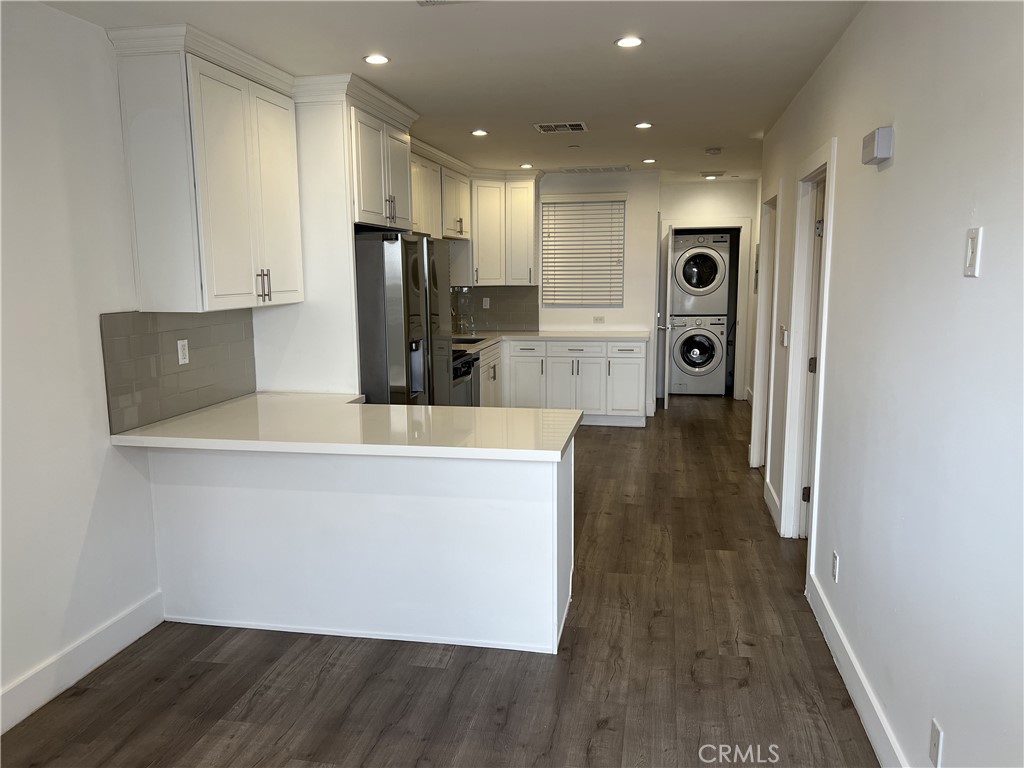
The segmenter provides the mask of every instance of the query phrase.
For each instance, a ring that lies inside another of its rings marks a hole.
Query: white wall
[[[765,189],[780,185],[783,277],[792,275],[796,168],[834,135],[838,137],[833,248],[823,369],[824,391],[817,518],[808,593],[882,761],[928,766],[930,722],[934,716],[945,730],[944,766],[1024,765],[1021,737],[1024,642],[1022,635],[1022,358],[1022,216],[1023,65],[1021,4],[873,3],[863,9],[826,60],[765,139]],[[860,165],[861,137],[879,125],[895,125],[895,159],[878,168]],[[980,279],[962,277],[966,229],[985,227]],[[784,278],[779,322],[789,323],[791,287]],[[832,550],[840,556],[840,583],[831,580]]]
[[[148,466],[144,453],[110,447],[99,331],[99,313],[136,308],[114,54],[103,30],[40,4],[4,3],[2,9],[2,254],[3,477],[2,500],[2,639],[3,729],[9,727],[161,620]]]

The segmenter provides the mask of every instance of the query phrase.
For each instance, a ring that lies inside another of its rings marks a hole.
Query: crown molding
[[[408,131],[413,122],[419,118],[419,114],[406,105],[357,75],[348,73],[336,75],[322,75],[297,77],[294,82],[293,95],[296,104],[338,104],[352,102],[383,119]]]
[[[413,153],[453,170],[468,176],[474,173],[476,169],[460,160],[426,143],[415,137],[411,137],[411,149]]]
[[[289,74],[233,46],[187,24],[107,29],[107,34],[118,56],[144,55],[157,53],[180,52],[193,54],[283,94],[291,96],[295,79]]]
[[[543,171],[534,169],[527,170],[521,169],[511,170],[481,169],[473,169],[471,173],[472,178],[477,179],[481,179],[511,181],[537,181],[545,175]]]

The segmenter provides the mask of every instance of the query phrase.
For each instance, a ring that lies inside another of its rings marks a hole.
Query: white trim
[[[773,329],[775,325],[777,297],[777,282],[779,246],[779,202],[777,196],[759,205],[762,223],[759,231],[762,239],[758,260],[758,277],[759,287],[752,324],[754,333],[753,342],[755,349],[753,388],[749,395],[752,409],[751,424],[751,434],[747,464],[754,469],[765,465],[767,477],[767,459],[770,430],[768,424],[771,408],[772,363],[775,340]],[[767,218],[771,219],[770,249],[765,247],[765,231],[764,222]],[[771,277],[771,292],[767,290],[765,276]],[[769,263],[771,267],[770,276],[767,267]]]
[[[165,615],[164,621],[190,624],[300,633],[333,636],[442,644],[524,651],[538,653],[557,653],[557,646],[554,651],[541,644],[516,644],[487,639],[380,632],[368,632],[360,630],[258,622],[244,622],[177,615]]]
[[[807,583],[806,596],[863,725],[878,760],[881,766],[906,766],[910,765],[885,714],[885,710],[875,693],[840,624],[816,576],[812,574]]]
[[[348,74],[308,76],[300,77],[294,79],[293,97],[296,104],[353,104],[381,119],[408,132],[412,123],[419,119],[419,114],[406,105],[357,75]]]
[[[426,143],[415,137],[412,137],[411,144],[413,153],[467,176],[472,175],[476,169],[462,161]]]
[[[827,281],[830,271],[835,181],[838,141],[834,136],[800,164],[796,189],[797,197],[790,319],[790,342],[788,366],[782,488],[781,493],[781,535],[785,537],[809,536],[808,564],[813,563],[815,544],[811,536],[817,505],[819,467],[816,453],[810,482],[812,495],[808,517],[808,530],[801,531],[801,489],[803,484],[806,386],[806,363],[808,356],[808,315],[811,293],[817,286],[810,286],[812,242],[807,235],[811,230],[814,215],[812,193],[815,182],[825,175],[825,225],[822,241],[822,280],[825,287],[824,296],[819,308],[821,330],[820,343],[823,352],[827,323]],[[818,374],[815,381],[818,390],[816,417],[819,430],[817,444],[821,445],[821,421],[825,360],[819,352]]]
[[[600,193],[574,194],[548,194],[540,196],[540,203],[587,202],[628,202],[628,193],[624,192]]]
[[[619,416],[599,414],[584,414],[580,425],[589,426],[632,427],[638,427],[642,428],[646,426],[646,416]],[[648,404],[645,402],[645,411]]]
[[[781,507],[778,495],[772,486],[766,471],[765,476],[765,481],[763,491],[763,497],[769,509],[776,527],[781,532]]]
[[[285,95],[291,95],[295,79],[292,75],[202,31],[186,24],[109,29],[106,34],[113,45],[118,56],[174,52],[190,53]]]
[[[0,709],[3,713],[0,728],[5,732],[155,627],[163,621],[163,600],[161,591],[156,591],[123,611],[56,654],[43,661],[4,687],[0,696]]]

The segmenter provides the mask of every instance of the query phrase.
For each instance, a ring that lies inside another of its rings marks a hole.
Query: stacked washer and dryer
[[[670,318],[670,365],[669,390],[671,394],[725,395],[727,372],[729,293],[730,284],[729,273],[731,234],[695,234],[673,231],[670,260],[672,274],[669,312]]]

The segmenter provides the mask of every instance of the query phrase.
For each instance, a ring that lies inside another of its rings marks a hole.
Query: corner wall
[[[935,717],[945,732],[943,766],[1024,765],[1021,737],[1024,643],[1022,535],[1022,389],[1024,385],[1022,186],[1024,182],[1022,93],[1024,8],[1018,3],[868,3],[765,139],[765,189],[778,187],[781,205],[780,302],[778,323],[790,325],[797,168],[835,135],[838,139],[832,254],[825,339],[817,517],[813,529],[808,595],[882,763],[929,766],[930,721]],[[895,125],[895,158],[879,167],[861,165],[861,138],[879,125]],[[962,276],[967,227],[985,227],[980,279]],[[831,581],[832,550],[840,557],[840,580]],[[781,430],[785,414],[777,402],[772,426]],[[785,386],[785,369],[775,368],[775,386]]]
[[[5,730],[163,620],[163,609],[158,588],[148,464],[145,452],[110,446],[100,334],[100,313],[137,308],[129,235],[128,206],[114,52],[102,29],[38,3],[2,4],[2,252],[3,479],[2,496],[2,726]]]

